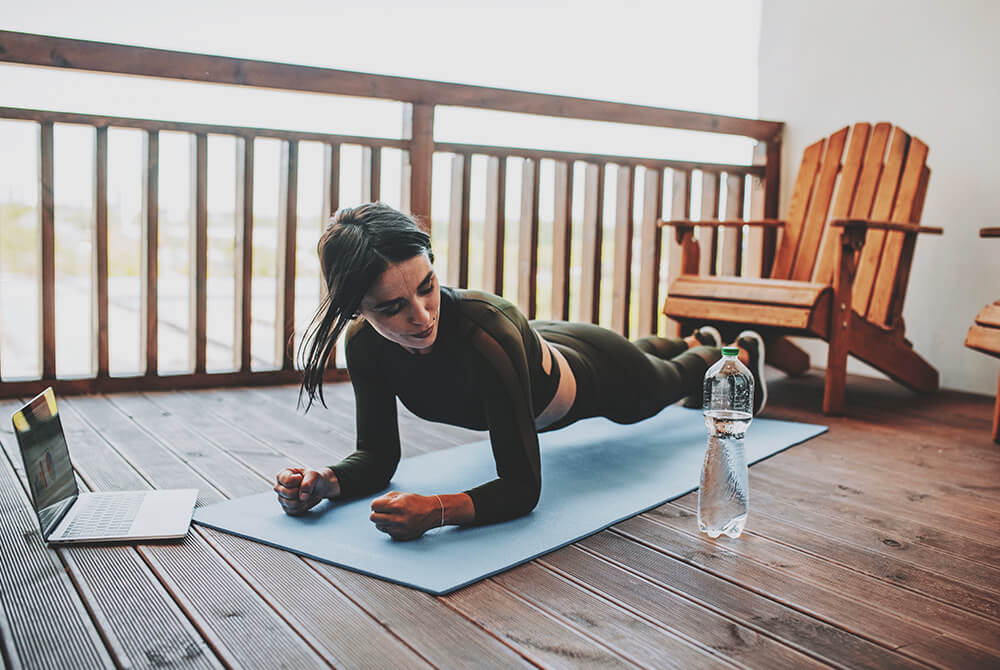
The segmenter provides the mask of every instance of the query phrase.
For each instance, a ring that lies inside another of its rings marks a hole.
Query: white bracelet
[[[438,501],[441,508],[441,521],[440,525],[442,528],[445,524],[445,512],[443,503],[439,495],[434,494]]]

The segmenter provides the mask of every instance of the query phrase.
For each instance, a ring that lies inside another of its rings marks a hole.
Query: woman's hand
[[[277,484],[272,489],[277,493],[279,502],[287,515],[300,515],[307,511],[326,498],[334,497],[340,493],[339,483],[334,472],[329,467],[316,470],[298,467],[285,468],[276,475]]]
[[[442,506],[437,496],[424,496],[416,494],[392,491],[372,501],[371,505],[372,511],[370,518],[378,530],[386,533],[396,540],[411,540],[419,537],[432,528],[442,525]]]

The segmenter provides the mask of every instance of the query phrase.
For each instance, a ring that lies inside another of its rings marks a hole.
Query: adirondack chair
[[[975,319],[967,334],[965,346],[996,357],[1000,358],[1000,299],[993,303],[984,307]],[[1000,443],[1000,379],[998,379],[998,390],[994,408],[992,432],[992,438],[994,442]],[[1000,228],[982,228],[979,235],[984,238],[1000,238]]]
[[[942,229],[919,226],[930,172],[926,164],[927,144],[886,123],[858,123],[806,147],[785,220],[737,221],[660,221],[661,225],[674,226],[683,249],[683,272],[670,286],[663,310],[666,315],[681,322],[684,332],[703,323],[714,323],[728,339],[747,326],[759,330],[767,343],[767,361],[792,375],[809,369],[808,355],[784,336],[791,335],[818,337],[829,343],[823,410],[832,415],[844,410],[847,357],[852,354],[911,389],[930,392],[938,388],[938,372],[915,352],[904,334],[902,311],[917,233],[941,233]],[[747,226],[779,228],[782,232],[769,278],[697,276],[698,248],[693,236],[694,226]]]

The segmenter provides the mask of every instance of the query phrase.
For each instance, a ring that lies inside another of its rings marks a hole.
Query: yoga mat
[[[322,502],[301,517],[284,515],[272,491],[195,509],[196,523],[440,596],[552,551],[698,488],[707,435],[700,411],[672,405],[651,419],[625,426],[600,418],[585,419],[561,430],[541,434],[542,493],[534,512],[506,523],[471,528],[449,527],[433,529],[415,541],[398,542],[377,530],[369,520],[370,501],[382,493],[343,503]],[[426,494],[460,492],[496,477],[489,441],[480,441],[402,460],[387,490]],[[825,426],[757,418],[751,424],[745,442],[748,462],[753,463],[827,431]],[[753,489],[748,527],[753,528]]]

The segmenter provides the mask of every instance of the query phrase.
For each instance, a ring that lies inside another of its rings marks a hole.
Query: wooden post
[[[604,181],[604,163],[587,165],[582,240],[582,277],[579,321],[597,324],[599,320],[603,225]]]
[[[108,255],[108,126],[95,127],[95,228],[94,232],[92,298],[93,313],[96,317],[96,336],[92,342],[92,361],[96,363],[96,377],[101,378],[109,376],[108,305],[108,282],[109,278]]]
[[[158,130],[149,130],[146,134],[146,140],[144,146],[144,159],[145,173],[143,183],[143,221],[141,257],[141,273],[140,360],[144,367],[144,376],[153,377],[158,374],[158,154]]]
[[[410,212],[428,233],[431,227],[431,199],[432,167],[434,144],[433,133],[434,105],[421,103],[404,104],[403,138],[410,140],[409,158],[410,164],[410,201],[409,206]]]
[[[467,288],[469,272],[469,212],[471,161],[471,156],[456,154],[452,160],[451,203],[448,227],[448,264],[447,268],[448,282],[451,286]]]
[[[206,373],[207,315],[207,135],[199,132],[195,137],[194,168],[195,215],[193,219],[193,229],[190,236],[192,269],[190,276],[191,282],[189,300],[192,332],[189,340],[190,352],[189,360],[193,361],[194,374]]]
[[[678,229],[673,234],[668,236],[668,246],[667,283],[668,288],[681,274],[686,272],[685,264],[690,262],[691,253],[687,253],[688,246],[693,246],[695,251],[694,262],[697,263],[697,242],[693,241],[691,230],[685,232]],[[672,200],[670,218],[674,220],[690,220],[691,186],[691,172],[686,170],[672,169],[671,174],[671,182]],[[667,318],[665,332],[667,336],[676,337],[680,335],[680,322]]]
[[[381,196],[380,178],[381,176],[381,149],[378,147],[372,147],[366,146],[362,148],[362,187],[361,202],[375,202],[379,200]]]
[[[757,147],[763,154],[763,162],[765,167],[764,184],[764,218],[778,219],[780,191],[781,157],[782,139],[780,130],[768,141],[758,143]],[[769,227],[764,229],[763,237],[762,266],[761,277],[769,277],[773,263],[777,246],[777,230]],[[759,155],[755,151],[754,164],[758,164]]]
[[[850,329],[853,312],[851,305],[853,282],[857,264],[857,253],[864,245],[865,230],[861,228],[846,227],[842,233],[836,273],[833,287],[834,293],[829,325],[829,344],[823,407],[824,413],[838,415],[843,413],[845,403],[847,358],[850,352]]]
[[[484,289],[499,295],[503,295],[505,230],[506,220],[505,212],[506,192],[506,158],[501,156],[488,158],[485,224],[484,231]]]
[[[663,170],[646,167],[644,171],[643,204],[640,234],[640,255],[639,300],[637,335],[642,336],[654,334],[658,331],[659,291],[662,251],[662,232],[656,224],[663,207]]]
[[[552,318],[560,320],[569,320],[569,297],[572,230],[573,163],[561,161],[555,163],[554,184],[553,254],[552,265]]]
[[[634,228],[633,206],[634,198],[634,170],[633,166],[619,165],[616,193],[616,209],[612,296],[612,329],[628,339],[629,335],[632,283],[632,243]]]
[[[538,240],[539,232],[539,221],[538,206],[540,182],[540,170],[539,161],[527,158],[522,161],[522,180],[519,234],[518,273],[518,304],[530,320],[536,318],[537,306]]]
[[[234,318],[234,367],[242,372],[250,373],[251,365],[253,220],[254,168],[254,138],[250,136],[237,139],[236,168],[236,199],[235,248],[234,269],[235,273]]]
[[[41,122],[40,127],[40,216],[41,288],[40,331],[42,335],[41,359],[42,378],[47,380],[56,379],[55,289],[54,208],[54,130],[52,122]]]
[[[719,245],[719,275],[724,276],[737,276],[740,263],[742,234],[742,227],[728,227],[721,230],[722,239]],[[726,174],[726,209],[723,219],[728,220],[743,220],[744,187],[745,183],[744,174]]]
[[[701,253],[697,273],[702,276],[716,275],[718,228],[714,227],[699,227],[696,232],[699,248]],[[719,211],[719,174],[715,172],[702,171],[702,182],[700,216],[700,220],[717,220]]]
[[[297,140],[290,140],[283,144],[281,158],[281,182],[277,258],[277,292],[275,346],[276,358],[282,370],[293,370],[294,303],[296,266],[298,145]]]

